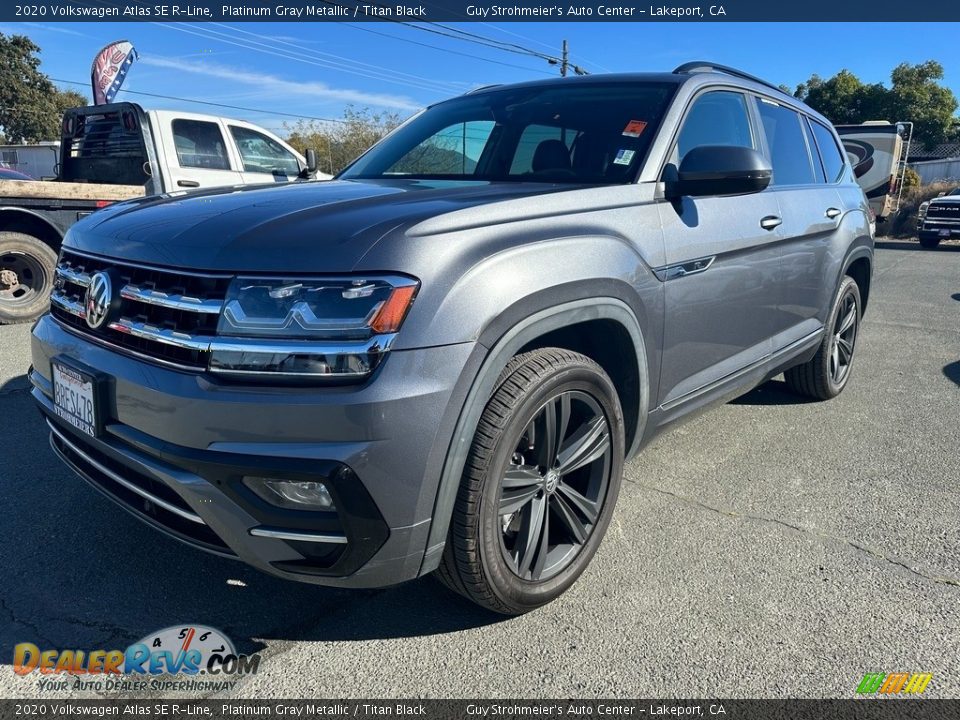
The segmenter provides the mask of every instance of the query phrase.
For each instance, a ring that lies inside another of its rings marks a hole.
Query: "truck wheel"
[[[841,284],[826,324],[826,330],[816,355],[807,363],[788,369],[784,375],[788,386],[797,394],[821,400],[831,399],[841,393],[849,378],[856,349],[862,312],[861,299],[858,286],[852,277],[845,276]]]
[[[596,551],[609,524],[619,490],[624,460],[624,422],[617,393],[604,369],[585,356],[564,349],[548,348],[519,355],[507,365],[482,415],[466,463],[438,576],[444,584],[484,607],[503,614],[522,614],[554,600],[578,579]]]
[[[935,236],[929,237],[919,236],[919,242],[922,248],[927,249],[934,249],[938,247],[941,238]]]
[[[36,237],[18,232],[0,232],[0,323],[7,324],[31,321],[43,314],[48,308],[57,260],[56,252]]]

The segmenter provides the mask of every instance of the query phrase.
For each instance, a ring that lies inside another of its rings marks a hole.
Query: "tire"
[[[855,356],[862,312],[861,299],[858,286],[853,277],[845,276],[838,290],[826,324],[827,329],[815,356],[808,362],[785,371],[785,379],[791,390],[800,395],[820,400],[830,399],[840,394],[848,382]],[[846,324],[852,311],[852,326]]]
[[[48,310],[57,260],[57,253],[42,241],[32,235],[16,232],[0,232],[0,325],[33,321]]]
[[[608,526],[620,487],[624,455],[624,421],[616,389],[602,368],[584,355],[561,349],[549,348],[518,355],[505,368],[481,417],[465,466],[438,575],[445,585],[485,608],[507,615],[519,615],[549,603],[573,585],[593,557]],[[566,427],[566,432],[547,432],[551,416],[555,427]],[[535,543],[530,529],[546,528]]]
[[[929,237],[919,236],[919,242],[922,248],[927,249],[936,249],[940,242],[940,238],[935,236],[933,237]]]

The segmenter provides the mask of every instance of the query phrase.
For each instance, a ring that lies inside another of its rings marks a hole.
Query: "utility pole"
[[[562,43],[562,54],[561,67],[560,69],[562,78],[567,76],[569,62],[568,61],[568,43],[565,38]]]

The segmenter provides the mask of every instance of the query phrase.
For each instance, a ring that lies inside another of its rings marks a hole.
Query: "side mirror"
[[[944,190],[943,192],[939,192],[937,196],[938,198],[946,196],[946,192]]]
[[[736,146],[706,146],[695,147],[686,154],[674,179],[666,179],[666,194],[668,198],[741,195],[759,192],[767,188],[772,178],[772,170],[763,156],[754,149]]]
[[[318,163],[316,150],[312,148],[307,148],[305,151],[306,166],[300,173],[298,177],[302,179],[307,179],[312,178],[316,175],[318,168]]]

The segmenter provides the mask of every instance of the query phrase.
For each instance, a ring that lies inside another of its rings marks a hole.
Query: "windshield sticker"
[[[622,133],[623,136],[634,137],[639,137],[645,129],[647,125],[647,122],[636,120],[630,120],[624,129]]]
[[[631,162],[635,154],[635,150],[623,149],[619,149],[613,163],[619,165],[629,165]]]

